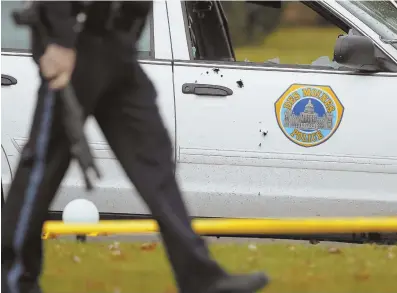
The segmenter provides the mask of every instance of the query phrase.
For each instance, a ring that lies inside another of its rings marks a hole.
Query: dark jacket
[[[112,1],[42,1],[41,12],[42,18],[49,30],[50,38],[51,42],[66,47],[70,48],[74,47],[78,33],[75,28],[77,22],[76,17],[79,13],[85,11],[87,18],[84,26],[86,30],[99,33],[105,29],[105,24],[110,16],[111,6]],[[121,6],[119,13],[114,22],[116,29],[120,29],[129,30],[133,25],[138,25],[137,34],[140,34],[142,25],[145,21],[147,16],[151,10],[153,1],[121,1]]]

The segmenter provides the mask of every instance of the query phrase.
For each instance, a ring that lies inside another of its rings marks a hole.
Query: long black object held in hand
[[[93,186],[90,179],[95,175],[98,178],[102,177],[95,163],[84,132],[84,120],[82,108],[78,101],[73,88],[70,83],[67,86],[59,91],[63,106],[63,117],[66,133],[71,145],[71,154],[78,162],[83,174],[87,190],[92,190]],[[30,1],[29,6],[20,11],[13,12],[13,17],[16,24],[28,26],[35,30],[36,28],[45,48],[47,44],[47,35],[45,26],[41,22],[39,14],[39,4],[35,1]]]

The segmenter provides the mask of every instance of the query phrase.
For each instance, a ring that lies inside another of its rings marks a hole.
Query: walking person
[[[39,68],[41,81],[29,139],[24,148],[2,212],[2,293],[40,293],[39,278],[42,272],[43,251],[41,233],[51,203],[68,168],[71,160],[68,139],[61,120],[62,106],[59,102],[59,90],[71,82],[77,97],[84,109],[85,116],[95,117],[115,155],[129,178],[145,201],[159,225],[162,237],[180,292],[185,293],[251,293],[266,285],[268,279],[261,273],[233,276],[224,271],[211,257],[204,241],[192,231],[191,223],[175,178],[172,157],[172,145],[156,104],[156,90],[137,61],[135,45],[153,4],[149,1],[120,2],[120,12],[114,18],[111,1],[93,1],[87,4],[82,1],[41,1],[40,6],[40,15],[49,32],[49,43],[44,47],[36,31],[32,32],[32,55]],[[83,30],[78,34],[75,30],[77,18],[83,10],[86,17]]]

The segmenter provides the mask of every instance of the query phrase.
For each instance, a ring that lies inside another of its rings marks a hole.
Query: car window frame
[[[376,22],[380,22],[373,15],[367,14],[366,14],[361,17],[359,17],[357,11],[361,10],[358,6],[353,6],[345,5],[342,3],[346,1],[336,1],[337,4],[341,6],[351,14],[353,15],[363,23],[369,28],[380,36],[381,38],[386,39],[396,39],[397,37],[397,29],[396,31],[392,29],[388,26],[387,22],[381,23],[380,23],[383,30],[373,24]],[[386,0],[384,1],[380,1],[378,2],[386,3],[390,3],[396,10],[397,12],[397,4],[396,4],[391,1]],[[384,30],[388,31],[390,32],[384,32]]]
[[[152,9],[150,13],[148,16],[149,21],[148,22],[150,25],[149,35],[150,41],[150,51],[137,51],[137,59],[140,60],[154,60],[156,55],[155,44],[155,39],[154,41],[155,36],[154,29],[154,14]],[[32,56],[32,52],[31,48],[29,49],[7,48],[5,48],[1,47],[1,55],[7,56],[11,55],[16,56]]]
[[[183,15],[184,24],[184,28],[187,42],[189,59],[191,61],[196,61],[196,58],[195,60],[192,52],[193,52],[193,47],[192,38],[191,38],[188,24],[188,20],[187,11],[186,13],[187,8],[185,2],[185,0],[183,0],[179,3],[181,3],[182,17]]]
[[[286,70],[290,69],[294,70],[298,70],[300,69],[304,71],[310,70],[319,71],[324,71],[338,73],[354,72],[354,74],[359,74],[352,69],[342,66],[339,68],[334,68],[330,66],[326,66],[306,64],[284,64],[257,62],[235,61],[216,60],[218,61],[195,59],[192,53],[192,44],[187,19],[186,7],[183,0],[181,1],[185,30],[189,53],[189,62],[208,64],[217,64],[235,67],[250,67],[254,68],[259,67]],[[354,29],[361,33],[363,35],[367,37],[360,28],[357,27],[356,23],[347,19],[343,15],[332,9],[321,1],[298,1],[311,9],[315,12],[320,15],[345,32],[347,28]],[[386,74],[389,72],[378,72],[381,74]],[[379,47],[377,43],[374,41],[375,46]],[[384,54],[388,57],[391,57],[387,54]],[[383,53],[386,53],[382,50]]]
[[[340,18],[344,18],[345,22],[351,25],[357,32],[366,37],[370,39],[374,44],[385,56],[393,61],[397,64],[397,56],[392,53],[397,51],[397,50],[393,45],[384,43],[380,38],[379,34],[376,32],[366,24],[356,17],[349,11],[341,5],[335,1],[336,5],[340,8],[336,9],[335,4],[327,3],[326,0],[323,6],[334,14],[339,16]],[[353,17],[351,18],[347,16],[343,14],[343,11],[348,14],[349,14]],[[361,23],[363,27],[357,25],[357,21]],[[389,47],[392,51],[390,53]]]

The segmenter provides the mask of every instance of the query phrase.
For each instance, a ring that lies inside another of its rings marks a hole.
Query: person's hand
[[[74,49],[67,48],[54,44],[49,44],[39,62],[42,73],[44,77],[50,81],[49,86],[51,89],[58,90],[63,88],[69,83],[74,69],[76,57],[76,53]]]

